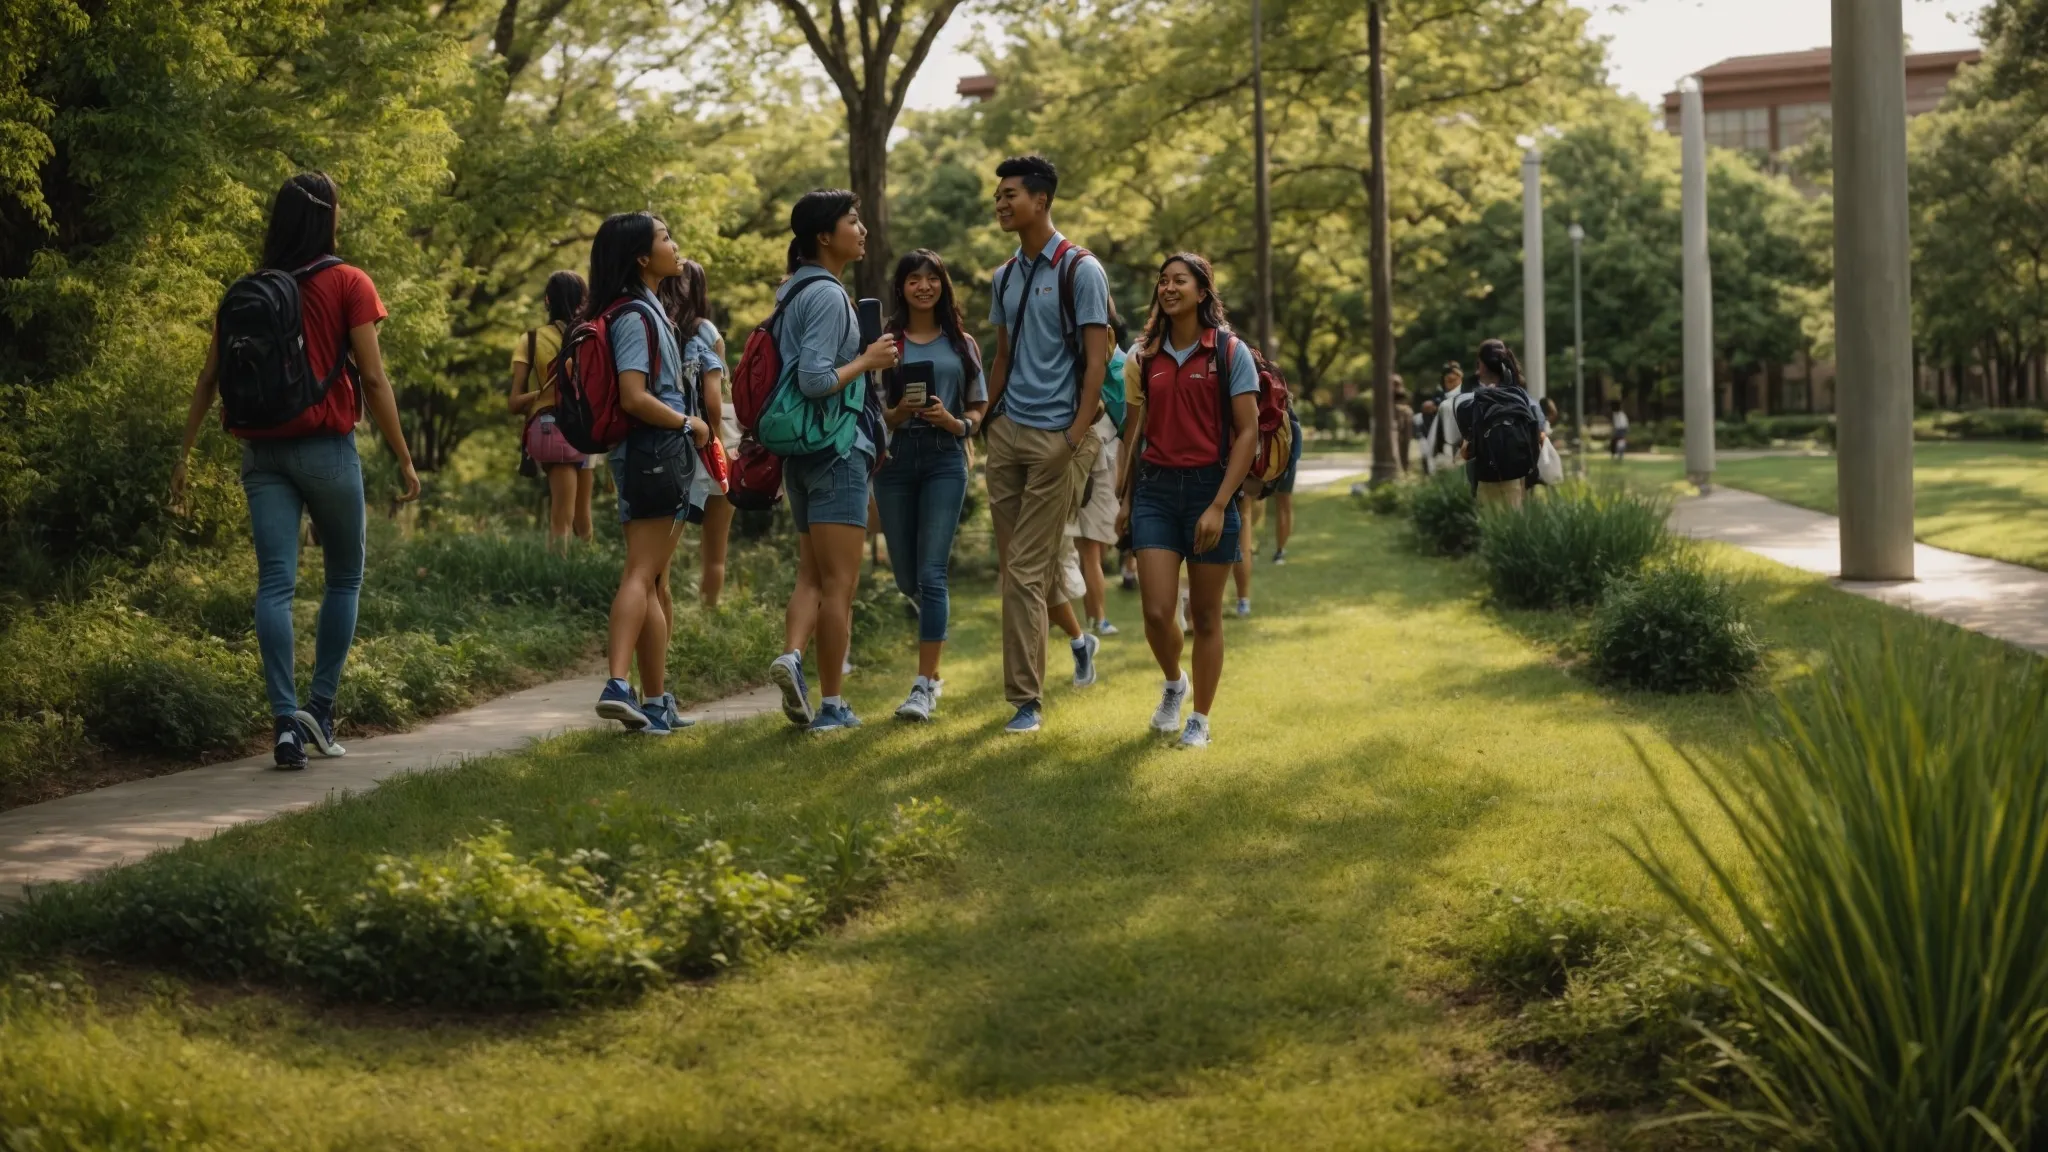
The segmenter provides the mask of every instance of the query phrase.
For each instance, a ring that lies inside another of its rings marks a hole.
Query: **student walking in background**
[[[950,609],[948,579],[951,555],[968,485],[967,444],[983,420],[988,399],[978,346],[966,332],[947,268],[937,253],[921,249],[901,257],[893,274],[889,329],[899,339],[901,388],[886,416],[892,432],[887,460],[875,477],[874,492],[898,590],[918,606],[919,672],[896,716],[906,721],[931,719],[941,691],[940,662],[947,635]]]
[[[242,475],[258,569],[255,628],[273,724],[273,760],[280,769],[304,769],[307,743],[329,758],[345,752],[334,736],[334,704],[355,629],[365,560],[366,502],[354,430],[365,410],[399,463],[403,502],[418,497],[419,485],[377,339],[377,325],[388,315],[369,276],[338,258],[338,190],[329,176],[315,171],[287,179],[273,200],[259,269],[232,286],[221,301],[205,363],[195,383],[171,488],[172,505],[182,504],[189,454],[218,393],[225,428],[242,441]],[[297,580],[301,520],[308,515],[319,535],[325,572],[310,697],[302,709],[296,693],[292,609]]]
[[[1056,581],[1065,525],[1073,518],[1101,445],[1092,432],[1109,359],[1108,283],[1099,261],[1056,231],[1049,213],[1059,184],[1054,164],[1036,155],[1010,158],[998,166],[995,212],[1000,228],[1019,237],[1017,253],[996,272],[989,321],[998,331],[997,353],[990,367],[987,483],[1001,569],[1005,698],[1017,710],[1004,731],[1015,734],[1038,731],[1042,721],[1049,602]],[[1091,665],[1099,640],[1084,633],[1075,649],[1078,681],[1085,663]]]
[[[557,271],[548,278],[543,293],[548,322],[525,333],[513,347],[509,410],[526,418],[521,435],[523,451],[544,472],[550,495],[549,550],[566,552],[570,536],[589,543],[593,535],[591,507],[596,459],[570,445],[557,426],[554,409],[557,399],[555,363],[566,333],[584,304],[587,289],[583,277],[572,271]]]
[[[1282,475],[1266,490],[1266,498],[1272,503],[1275,546],[1273,561],[1274,565],[1284,565],[1287,560],[1286,550],[1292,534],[1294,514],[1294,494],[1303,448],[1302,431],[1298,415],[1290,408],[1288,417],[1291,424],[1292,438],[1288,465]]]
[[[1211,741],[1210,715],[1223,667],[1222,596],[1232,568],[1240,558],[1240,521],[1235,499],[1253,462],[1258,438],[1258,376],[1250,347],[1230,330],[1208,260],[1192,253],[1179,253],[1162,263],[1137,367],[1143,403],[1134,402],[1125,432],[1130,484],[1118,515],[1137,552],[1147,640],[1165,678],[1162,700],[1150,723],[1155,732],[1180,731],[1182,747],[1201,748]],[[1183,640],[1178,618],[1179,580],[1185,563],[1189,585],[1188,603],[1194,637],[1192,686],[1181,662]],[[1192,691],[1193,708],[1183,727],[1179,716]]]
[[[585,320],[606,319],[620,407],[631,423],[624,444],[608,455],[627,552],[619,588],[610,609],[608,646],[609,676],[596,707],[599,716],[620,721],[630,730],[660,736],[694,722],[680,717],[674,695],[665,689],[667,651],[672,630],[672,605],[667,586],[670,561],[692,507],[692,487],[700,469],[695,452],[711,439],[710,425],[691,410],[693,399],[684,387],[684,364],[680,340],[657,293],[661,282],[680,273],[681,257],[664,221],[644,211],[611,216],[602,223],[593,242]],[[637,697],[628,678],[637,656],[641,692]]]
[[[1241,490],[1235,498],[1240,528],[1240,558],[1232,565],[1236,594],[1235,615],[1242,620],[1251,615],[1252,561],[1257,548],[1256,535],[1260,506]]]
[[[1101,448],[1088,477],[1076,515],[1063,530],[1075,554],[1074,561],[1082,584],[1081,601],[1085,616],[1084,626],[1100,637],[1116,636],[1119,630],[1108,620],[1104,563],[1108,549],[1117,544],[1116,516],[1118,511],[1117,482],[1119,429],[1107,399],[1111,389],[1106,382],[1101,414],[1090,427]],[[1112,300],[1108,309],[1113,340],[1106,381],[1121,381],[1128,357],[1121,344],[1127,334]],[[1093,675],[1093,651],[1088,651],[1089,674]],[[1120,387],[1117,396],[1126,395]]]
[[[682,353],[686,389],[693,394],[693,410],[701,415],[713,431],[713,438],[704,448],[717,459],[720,472],[738,450],[737,424],[727,419],[724,393],[726,344],[709,318],[708,279],[700,263],[684,258],[679,275],[664,280],[659,294],[684,346]],[[714,483],[703,507],[700,543],[700,601],[706,608],[716,608],[725,580],[730,530],[734,509],[721,486]],[[725,432],[728,422],[733,429],[728,445]]]
[[[1611,422],[1610,453],[1612,460],[1621,461],[1626,455],[1629,426],[1629,419],[1620,401],[1614,401],[1611,407]]]
[[[864,351],[859,346],[858,315],[840,280],[847,266],[865,256],[867,231],[860,219],[855,194],[841,189],[805,193],[791,210],[787,278],[777,291],[778,306],[784,309],[776,342],[785,378],[777,387],[797,386],[806,408],[799,410],[821,447],[784,458],[784,485],[799,538],[799,569],[785,619],[785,652],[772,663],[769,675],[781,690],[785,715],[816,733],[854,727],[861,723],[840,693],[850,642],[852,603],[859,582],[868,518],[872,464],[886,444],[878,403],[871,403],[865,377],[898,364],[896,337],[886,332]],[[814,710],[802,669],[802,646],[815,631],[822,699]]]
[[[1468,474],[1481,506],[1521,507],[1525,490],[1536,471],[1541,446],[1549,431],[1541,406],[1521,387],[1521,369],[1511,350],[1499,339],[1488,339],[1480,345],[1477,372],[1478,388],[1466,388],[1450,406],[1445,436],[1468,463]]]

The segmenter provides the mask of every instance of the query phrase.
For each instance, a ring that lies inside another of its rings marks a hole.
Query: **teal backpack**
[[[864,374],[833,395],[815,400],[805,395],[796,381],[797,364],[793,361],[782,365],[771,394],[761,408],[754,429],[754,438],[774,456],[787,459],[829,450],[843,456],[850,450],[857,434],[860,416],[866,405],[868,384]],[[800,285],[784,306],[812,284]],[[770,339],[779,338],[779,324],[775,324]],[[779,307],[771,322],[780,320],[783,308]]]
[[[1123,430],[1127,411],[1127,394],[1125,373],[1128,357],[1124,349],[1118,348],[1113,351],[1106,370],[1101,392],[1101,401],[1120,435]]]

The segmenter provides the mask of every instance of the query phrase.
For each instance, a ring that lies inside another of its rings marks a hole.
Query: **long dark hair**
[[[298,174],[285,181],[274,197],[263,247],[261,268],[294,271],[336,251],[338,194],[333,180],[325,172],[313,171]]]
[[[1500,339],[1488,339],[1481,344],[1477,353],[1480,364],[1491,370],[1505,385],[1520,388],[1524,385],[1520,366],[1512,350]]]
[[[966,336],[964,318],[958,306],[950,274],[939,254],[929,249],[917,249],[900,258],[893,273],[891,289],[891,313],[886,327],[895,332],[907,329],[911,312],[906,293],[908,276],[920,271],[929,271],[937,275],[941,284],[940,297],[934,307],[935,318],[966,371],[967,382],[972,383],[981,368]]]
[[[610,215],[601,224],[592,243],[588,291],[580,317],[585,319],[598,315],[615,302],[643,287],[639,259],[651,252],[661,220],[645,211]]]
[[[696,334],[702,321],[709,319],[708,278],[702,266],[694,260],[682,260],[680,274],[663,279],[657,289],[656,294],[684,341]]]
[[[1173,254],[1161,262],[1158,273],[1161,277],[1172,263],[1180,262],[1190,270],[1202,295],[1197,305],[1197,318],[1201,327],[1219,329],[1228,327],[1227,310],[1215,290],[1213,267],[1206,258],[1196,253],[1185,251]],[[1162,347],[1169,320],[1159,303],[1159,290],[1156,282],[1141,348],[1147,355],[1156,354]]]
[[[588,293],[585,279],[575,271],[559,270],[550,275],[545,285],[543,295],[549,323],[564,325],[573,323],[581,309]]]
[[[791,240],[788,250],[786,272],[793,275],[803,263],[816,260],[819,253],[818,236],[835,230],[840,219],[859,208],[859,199],[853,192],[841,189],[821,189],[805,193],[793,206],[790,217]]]

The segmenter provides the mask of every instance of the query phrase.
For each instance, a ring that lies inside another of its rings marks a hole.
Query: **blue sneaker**
[[[778,657],[770,666],[770,680],[780,689],[782,697],[782,710],[793,725],[809,725],[815,717],[808,698],[808,692],[799,653],[791,652]]]
[[[826,703],[821,706],[808,730],[813,733],[818,733],[860,727],[861,722],[849,706]]]
[[[1074,687],[1086,687],[1095,683],[1098,677],[1095,657],[1100,645],[1100,639],[1093,634],[1085,633],[1080,638],[1070,644],[1075,666],[1073,681]]]
[[[649,718],[640,706],[632,689],[626,681],[618,679],[607,680],[595,710],[600,717],[621,722],[630,731],[640,731],[648,726]]]
[[[296,711],[295,716],[312,748],[324,757],[334,758],[346,755],[346,750],[334,739],[333,702],[314,700],[305,707]]]
[[[1041,705],[1034,700],[1018,708],[1016,714],[1003,730],[1007,734],[1023,734],[1037,732],[1041,726]]]
[[[642,712],[646,721],[646,726],[638,730],[640,735],[655,736],[668,736],[672,730],[664,710],[660,708],[658,702],[643,703]]]
[[[295,715],[279,715],[274,717],[274,765],[282,770],[303,770],[307,765],[303,727]]]
[[[682,730],[697,724],[697,717],[685,717],[680,714],[678,704],[673,693],[664,693],[660,697],[642,700],[642,711],[651,717],[658,715],[670,730]]]

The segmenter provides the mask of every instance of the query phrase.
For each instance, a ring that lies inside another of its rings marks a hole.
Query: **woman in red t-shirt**
[[[1162,263],[1146,331],[1125,373],[1128,402],[1138,410],[1126,417],[1123,454],[1131,480],[1119,505],[1118,536],[1128,536],[1136,554],[1147,641],[1166,679],[1162,700],[1151,721],[1154,731],[1181,733],[1181,747],[1203,748],[1210,740],[1209,714],[1220,679],[1223,658],[1222,599],[1233,566],[1240,559],[1237,495],[1251,466],[1257,443],[1257,374],[1250,348],[1230,330],[1208,260],[1194,253],[1178,253]],[[1180,662],[1183,643],[1178,611],[1180,571],[1186,563],[1194,647],[1193,709],[1183,726],[1179,715],[1191,689]]]
[[[315,171],[286,180],[274,199],[259,269],[291,273],[297,282],[306,361],[314,380],[333,380],[316,402],[279,424],[229,429],[243,442],[241,472],[259,566],[255,626],[274,723],[274,760],[280,769],[304,768],[308,742],[327,757],[345,751],[334,739],[334,702],[345,657],[352,644],[364,567],[366,507],[354,429],[365,408],[400,464],[404,502],[415,498],[420,490],[379,348],[376,325],[387,316],[373,283],[360,269],[329,259],[336,252],[338,199],[332,179]],[[309,514],[321,540],[326,586],[317,621],[314,675],[306,708],[300,708],[295,686],[292,605],[297,576],[300,524]],[[195,385],[179,458],[171,479],[171,503],[180,505],[186,480],[186,460],[217,395],[223,369],[218,327]]]

